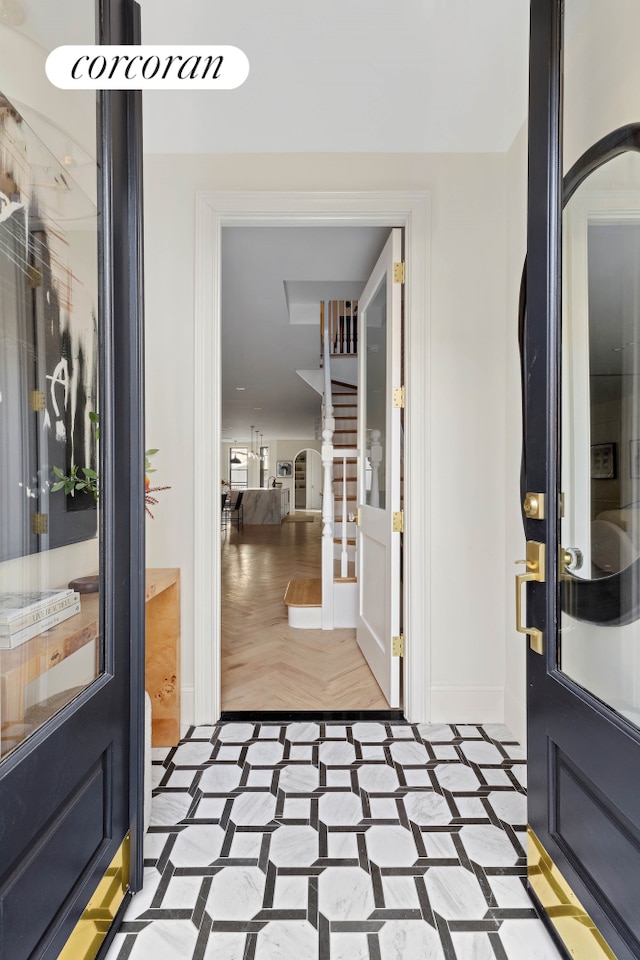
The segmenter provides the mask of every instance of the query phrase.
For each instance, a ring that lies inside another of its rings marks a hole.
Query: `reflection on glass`
[[[365,390],[366,403],[365,410],[366,444],[367,448],[365,470],[365,502],[370,506],[385,509],[386,499],[386,458],[385,439],[386,417],[386,369],[387,357],[386,276],[365,312],[364,318],[366,331]]]
[[[632,720],[640,717],[640,631],[636,611],[640,589],[637,560],[640,556],[640,155],[628,152],[605,165],[588,178],[570,200],[564,212],[563,235],[562,483],[564,498],[561,537],[571,580],[565,583],[561,641],[561,670]]]
[[[92,183],[86,190],[88,154],[78,143],[95,139],[95,95],[85,91],[82,110],[66,116],[66,128],[43,116],[37,80],[46,52],[42,35],[32,44],[28,30],[45,4],[34,3],[19,31],[0,27],[0,63],[18,49],[25,76],[18,71],[11,76],[11,92],[0,90],[0,756],[4,757],[99,675],[102,661],[98,583],[69,585],[99,572],[97,415],[98,411],[98,270],[95,160],[91,161]],[[94,36],[92,4],[76,11],[65,2],[67,17],[79,15],[90,43]],[[65,115],[56,92],[46,109]],[[73,129],[79,116],[91,118],[89,128]],[[39,120],[37,134],[29,120]]]

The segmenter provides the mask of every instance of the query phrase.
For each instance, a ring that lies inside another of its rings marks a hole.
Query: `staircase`
[[[340,343],[340,338],[329,334],[329,324],[323,326],[323,442],[322,579],[313,581],[291,580],[285,595],[289,624],[296,627],[330,630],[339,627],[356,627],[358,590],[356,576],[356,529],[358,449],[358,391],[356,385],[347,381],[355,376],[340,380],[331,378],[330,365]],[[340,356],[344,370],[358,367],[353,345],[357,346],[357,338],[342,338],[347,347]],[[343,317],[337,312],[337,322],[342,323]],[[311,378],[299,371],[311,383]]]
[[[357,415],[358,393],[357,386],[332,379],[332,392],[335,426],[333,447],[335,456],[333,468],[334,529],[334,557],[338,562],[341,558],[343,535],[344,531],[347,539],[347,554],[350,574],[355,575],[356,522],[348,519],[350,515],[355,518],[357,506],[357,457],[340,458],[340,452],[344,449],[352,450],[357,447]],[[346,525],[343,518],[343,494],[346,506]],[[338,565],[338,578],[343,579],[340,575],[341,571]]]

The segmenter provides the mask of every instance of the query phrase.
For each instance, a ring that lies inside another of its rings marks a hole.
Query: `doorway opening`
[[[389,706],[356,640],[355,514],[357,501],[355,457],[349,460],[343,483],[342,461],[335,461],[329,501],[337,519],[332,524],[330,578],[341,577],[339,591],[352,593],[352,617],[337,617],[328,630],[323,608],[326,513],[323,507],[322,433],[326,403],[333,404],[336,450],[357,445],[358,347],[353,311],[390,232],[387,227],[317,226],[288,227],[223,227],[221,248],[222,360],[221,458],[224,486],[230,486],[230,502],[242,494],[243,524],[223,523],[221,550],[221,709],[226,713],[243,709],[388,710]],[[349,314],[349,343],[332,344],[331,356],[322,356],[321,302],[339,303]],[[342,525],[336,508],[343,484],[347,521]],[[270,472],[266,475],[260,451],[267,448]],[[293,586],[304,586],[305,596],[291,596]],[[381,578],[376,594],[391,589]],[[330,376],[330,394],[327,400],[326,376]],[[341,549],[349,555],[341,565]]]
[[[196,391],[195,430],[200,441],[196,449],[195,475],[221,477],[221,397],[215,372],[222,368],[222,232],[224,227],[257,226],[404,227],[407,280],[405,285],[406,337],[405,385],[406,389],[405,433],[413,439],[405,450],[405,506],[411,521],[405,533],[403,590],[404,630],[411,637],[403,659],[405,715],[414,723],[430,719],[430,690],[428,646],[429,628],[429,550],[430,482],[426,455],[429,439],[429,425],[424,418],[428,395],[428,343],[429,335],[427,281],[429,259],[429,195],[425,193],[291,193],[274,191],[267,193],[223,193],[206,191],[197,196],[195,385]],[[195,541],[195,590],[200,602],[196,609],[194,711],[195,723],[214,723],[220,715],[221,624],[220,619],[220,532],[211,498],[194,482],[194,506],[202,522],[197,525]]]

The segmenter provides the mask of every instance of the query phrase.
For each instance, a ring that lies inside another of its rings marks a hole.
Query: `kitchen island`
[[[242,503],[244,524],[249,525],[280,524],[290,510],[289,497],[289,489],[277,488],[249,488],[244,490]]]

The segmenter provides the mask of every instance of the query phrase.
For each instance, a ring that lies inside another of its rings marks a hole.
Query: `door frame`
[[[405,437],[404,466],[404,494],[405,512],[403,597],[405,649],[403,664],[404,714],[412,722],[427,722],[430,718],[430,557],[431,495],[428,457],[430,434],[429,412],[430,374],[429,274],[430,270],[430,192],[393,191],[375,192],[204,191],[196,193],[195,282],[195,411],[194,513],[197,518],[194,541],[194,590],[196,598],[194,628],[195,685],[194,690],[194,718],[196,724],[216,723],[220,715],[221,633],[220,526],[209,488],[216,489],[220,473],[221,413],[221,243],[223,226],[378,226],[403,228],[406,269],[404,316]]]

